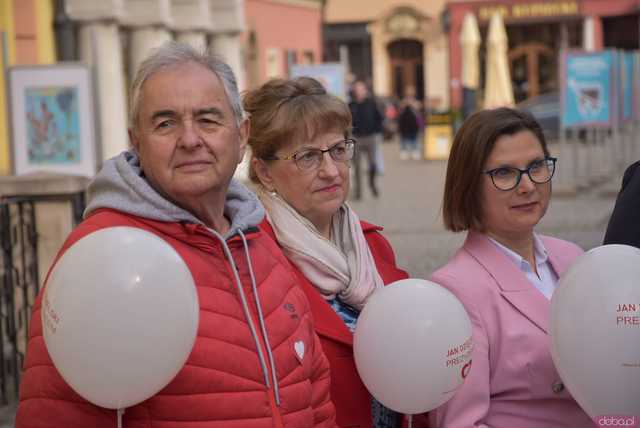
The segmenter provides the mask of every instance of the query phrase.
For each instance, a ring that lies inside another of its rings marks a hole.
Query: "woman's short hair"
[[[455,136],[451,149],[447,168],[443,204],[443,220],[446,229],[455,232],[472,229],[483,230],[483,221],[481,214],[480,199],[481,195],[480,180],[486,161],[494,147],[496,141],[503,135],[512,135],[522,131],[530,131],[536,136],[542,147],[545,156],[549,156],[546,139],[540,126],[530,113],[506,107],[496,109],[479,111],[470,116],[463,124]]]
[[[244,109],[250,116],[250,132],[248,143],[252,151],[252,157],[265,160],[272,158],[279,149],[295,141],[311,141],[319,135],[326,132],[337,131],[348,136],[351,130],[351,113],[345,102],[327,92],[320,82],[307,76],[293,79],[272,79],[257,89],[246,93],[243,98]],[[250,162],[249,177],[253,182],[260,183],[252,162]]]

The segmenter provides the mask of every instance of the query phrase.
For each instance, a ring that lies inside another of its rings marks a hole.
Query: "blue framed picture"
[[[93,89],[90,69],[84,64],[57,64],[48,66],[18,66],[9,69],[9,87],[12,127],[11,149],[13,164],[13,172],[17,175],[34,172],[45,171],[87,176],[94,176],[97,166],[97,155],[94,118]]]
[[[293,78],[304,76],[313,78],[319,81],[325,88],[328,92],[346,101],[346,71],[344,65],[340,63],[325,63],[323,64],[297,65],[292,65],[290,72],[290,77]]]

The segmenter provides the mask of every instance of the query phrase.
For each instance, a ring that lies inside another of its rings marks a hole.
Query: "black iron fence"
[[[0,194],[0,384],[0,405],[5,405],[17,399],[22,368],[24,362],[29,334],[29,324],[33,305],[41,284],[39,265],[38,241],[42,231],[38,231],[36,219],[36,206],[42,204],[43,224],[47,227],[56,227],[55,223],[48,225],[44,216],[48,215],[46,202],[63,202],[71,204],[71,224],[76,225],[81,221],[85,203],[84,189],[85,181],[75,178],[69,182],[62,181],[66,186],[59,187],[59,178],[54,179],[46,176],[39,179],[46,182],[51,188],[39,189],[35,181],[28,181],[25,186],[34,193],[18,196],[9,196]],[[7,192],[23,193],[16,187],[10,190],[7,184],[1,189]]]
[[[2,251],[0,269],[0,401],[4,405],[17,398],[21,368],[24,361],[27,341],[29,320],[35,297],[38,292],[40,282],[38,268],[38,238],[36,229],[35,204],[32,199],[16,197],[0,199],[0,243]]]

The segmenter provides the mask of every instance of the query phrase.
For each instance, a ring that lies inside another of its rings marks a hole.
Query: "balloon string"
[[[408,417],[408,428],[412,428],[413,415],[409,414],[411,415],[407,415]]]
[[[123,408],[119,409],[117,409],[117,428],[123,428],[123,425],[122,420],[125,409]]]

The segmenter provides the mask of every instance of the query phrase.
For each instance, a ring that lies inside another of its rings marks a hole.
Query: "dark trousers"
[[[355,172],[355,186],[354,190],[356,199],[360,199],[362,196],[362,163],[361,158],[366,157],[368,166],[367,173],[369,186],[374,196],[378,197],[378,190],[376,186],[375,180],[378,170],[376,160],[376,150],[378,150],[377,143],[379,137],[378,133],[366,136],[360,136],[356,137],[357,141],[355,155],[353,161]]]

